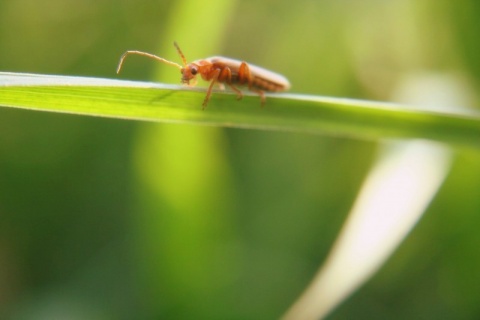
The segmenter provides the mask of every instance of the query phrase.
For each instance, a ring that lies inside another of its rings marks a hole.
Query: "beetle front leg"
[[[220,70],[218,69],[214,71],[211,78],[211,82],[208,88],[206,96],[202,105],[202,109],[203,111],[206,107],[210,98],[212,91],[213,86],[217,80],[220,73]]]

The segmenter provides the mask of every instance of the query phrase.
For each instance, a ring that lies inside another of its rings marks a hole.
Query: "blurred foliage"
[[[334,137],[169,125],[149,124],[4,109],[0,109],[0,318],[13,319],[65,318],[80,319],[157,319],[161,318],[260,319],[279,317],[305,287],[329,250],[375,154],[376,143]],[[297,92],[391,101],[400,82],[422,74],[446,76],[459,81],[467,105],[454,107],[477,107],[480,76],[478,38],[480,6],[474,0],[448,1],[423,0],[361,1],[241,1],[225,4],[204,2],[189,6],[186,1],[132,0],[113,1],[3,0],[0,4],[0,70],[7,71],[114,77],[119,56],[127,49],[145,50],[178,61],[172,42],[177,39],[189,60],[217,54],[243,59],[287,75]],[[476,251],[480,242],[476,227],[480,222],[480,151],[457,149],[454,168],[423,220],[377,276],[331,315],[331,319],[412,318],[470,319],[479,317],[480,260]],[[134,79],[165,79],[178,82],[178,71],[145,59],[133,59],[126,67],[123,77]],[[218,29],[210,21],[217,19],[223,27]]]

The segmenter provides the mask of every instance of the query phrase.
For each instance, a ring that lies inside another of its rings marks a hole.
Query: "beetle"
[[[235,85],[247,86],[249,90],[257,93],[260,97],[262,107],[266,101],[264,91],[274,92],[287,91],[290,87],[290,83],[284,76],[254,65],[245,63],[247,62],[219,56],[196,60],[188,64],[185,57],[178,44],[174,41],[174,45],[183,63],[183,66],[155,55],[145,52],[133,50],[126,51],[121,57],[117,69],[117,74],[121,71],[125,58],[132,54],[144,56],[178,68],[182,75],[181,82],[189,86],[195,86],[197,82],[196,76],[200,74],[203,79],[210,82],[206,95],[202,105],[202,110],[206,107],[210,99],[213,87],[215,83],[219,84],[220,88],[224,89],[224,84],[228,85],[237,95],[238,100],[242,99],[243,94]]]

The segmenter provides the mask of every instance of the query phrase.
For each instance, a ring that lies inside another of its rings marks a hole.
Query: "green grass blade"
[[[152,83],[92,78],[8,73],[0,73],[0,106],[46,111],[126,119],[165,122],[190,123],[228,127],[260,129],[346,136],[357,138],[377,139],[384,138],[424,138],[459,145],[480,147],[480,114],[475,112],[467,113],[441,113],[385,103],[294,94],[277,94],[267,95],[266,107],[260,107],[260,99],[257,95],[246,94],[243,100],[237,101],[232,93],[215,92],[207,108],[202,111],[202,104],[205,94],[205,89]]]

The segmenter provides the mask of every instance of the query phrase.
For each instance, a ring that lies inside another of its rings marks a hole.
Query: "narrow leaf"
[[[466,146],[480,147],[480,114],[473,112],[468,113],[456,111],[449,113],[434,112],[395,104],[307,95],[293,94],[268,94],[266,107],[261,108],[259,97],[246,92],[243,100],[237,101],[234,95],[228,92],[215,92],[207,108],[202,111],[202,104],[205,94],[205,89],[154,83],[93,78],[7,73],[0,73],[0,106],[22,108],[26,109],[116,118],[164,122],[191,123],[226,127],[247,128],[345,136],[370,139],[393,138],[422,138]]]

